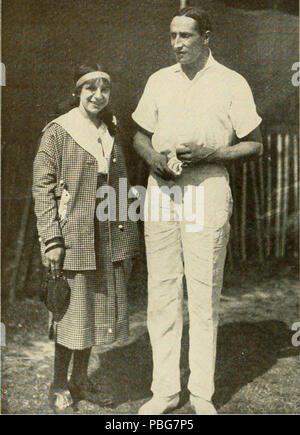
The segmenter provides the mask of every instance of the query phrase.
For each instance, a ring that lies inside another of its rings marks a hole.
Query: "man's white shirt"
[[[218,148],[231,145],[235,136],[242,138],[255,129],[261,123],[261,118],[257,112],[252,92],[246,80],[238,73],[217,62],[210,53],[205,67],[197,73],[193,80],[189,79],[183,71],[180,64],[161,69],[150,76],[147,83],[143,94],[136,109],[132,115],[133,120],[144,129],[152,133],[152,146],[159,152],[179,144],[190,142],[211,147]]]

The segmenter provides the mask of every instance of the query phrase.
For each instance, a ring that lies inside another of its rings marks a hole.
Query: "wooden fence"
[[[246,261],[251,258],[262,262],[267,258],[280,258],[289,253],[298,257],[298,221],[299,199],[299,135],[289,132],[278,132],[278,128],[264,135],[264,155],[257,160],[235,165],[230,169],[231,185],[234,202],[233,214],[231,223],[232,229],[228,252],[228,260],[231,264],[235,261]]]

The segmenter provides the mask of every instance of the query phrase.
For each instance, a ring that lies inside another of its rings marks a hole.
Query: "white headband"
[[[105,79],[109,81],[110,83],[111,79],[110,77],[107,73],[100,71],[96,71],[92,72],[85,74],[81,77],[79,79],[76,83],[76,87],[78,87],[85,83],[87,81],[94,79]]]

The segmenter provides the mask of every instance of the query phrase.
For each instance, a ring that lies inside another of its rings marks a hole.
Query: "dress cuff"
[[[63,243],[56,243],[52,245],[51,245],[48,247],[46,247],[45,252],[45,254],[50,251],[56,248],[61,247],[62,247],[63,249],[64,245]]]
[[[53,243],[64,244],[64,242],[63,237],[55,237],[51,239],[50,239],[45,242],[45,246],[47,246]]]

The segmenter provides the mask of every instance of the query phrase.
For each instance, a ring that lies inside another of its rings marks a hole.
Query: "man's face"
[[[207,47],[208,37],[207,35],[200,35],[198,29],[198,23],[193,19],[189,17],[183,16],[177,16],[173,18],[170,27],[170,35],[172,48],[174,51],[177,61],[182,64],[190,64],[196,62],[198,59],[204,52],[205,47]]]

